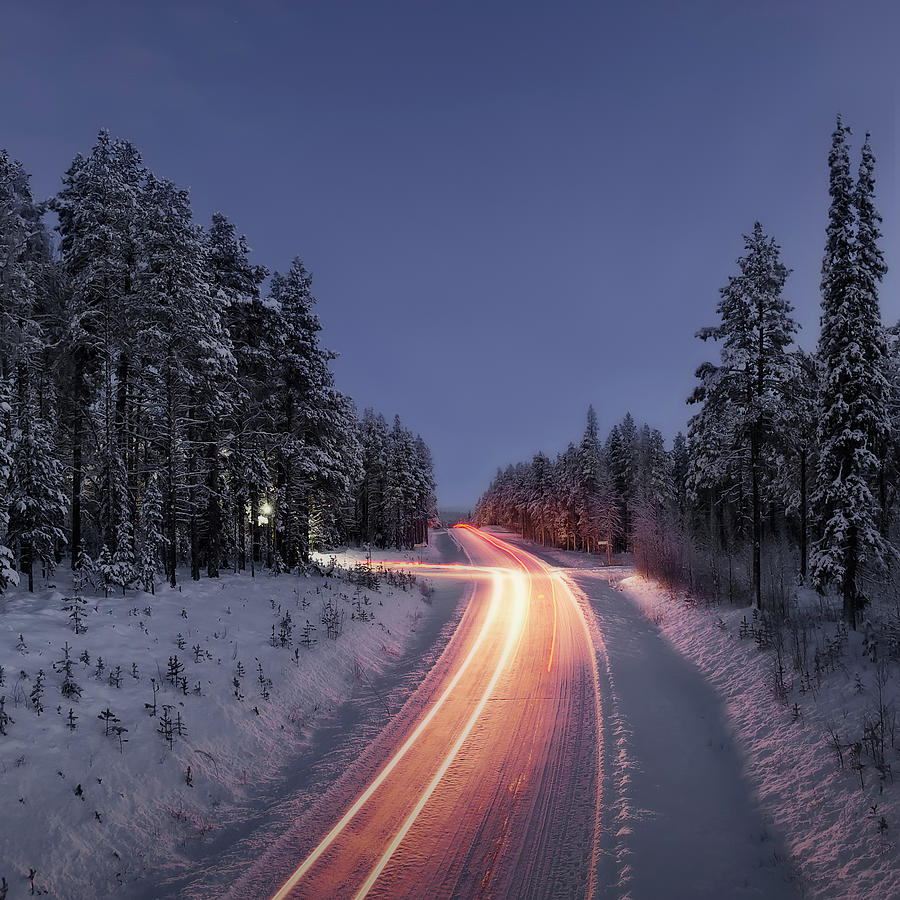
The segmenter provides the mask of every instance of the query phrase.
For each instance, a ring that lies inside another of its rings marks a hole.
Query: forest
[[[543,453],[499,471],[475,508],[475,522],[501,524],[537,541],[572,550],[633,552],[637,570],[694,596],[751,603],[758,609],[783,614],[790,590],[800,584],[840,595],[844,618],[854,628],[868,601],[892,582],[900,544],[896,528],[900,394],[900,348],[897,328],[882,325],[878,288],[886,272],[875,193],[875,157],[868,134],[862,143],[855,173],[851,161],[850,130],[838,116],[828,156],[829,202],[821,280],[821,331],[814,353],[796,345],[798,326],[784,291],[790,272],[773,237],[757,222],[744,239],[744,252],[720,293],[717,324],[699,329],[697,338],[717,344],[719,357],[698,367],[686,435],[679,432],[668,450],[659,429],[637,425],[629,413],[602,440],[594,408],[589,408],[584,435],[552,459]]]
[[[0,151],[0,590],[24,580],[30,590],[68,556],[77,584],[98,577],[106,587],[152,589],[161,574],[174,586],[181,566],[195,579],[227,569],[285,571],[308,562],[310,551],[349,541],[404,548],[427,539],[427,522],[436,512],[430,448],[396,416],[392,423],[369,409],[360,418],[351,399],[336,388],[331,367],[335,354],[322,346],[311,275],[298,256],[282,274],[252,263],[247,241],[224,215],[216,213],[205,229],[195,224],[188,193],[148,170],[133,144],[101,131],[90,154],[75,156],[55,197],[36,201],[23,165]]]

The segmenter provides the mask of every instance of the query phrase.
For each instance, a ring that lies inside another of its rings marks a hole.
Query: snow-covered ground
[[[900,778],[898,700],[900,675],[896,661],[888,661],[883,631],[868,626],[849,633],[840,621],[839,604],[802,591],[794,600],[791,621],[779,639],[750,608],[706,607],[672,594],[635,574],[632,567],[605,567],[597,557],[522,544],[561,569],[592,611],[613,697],[606,712],[613,720],[614,750],[608,751],[618,796],[615,826],[624,884],[631,896],[654,896],[647,869],[668,869],[672,880],[662,896],[709,896],[726,860],[741,852],[733,831],[742,807],[746,822],[756,823],[759,866],[775,865],[801,896],[832,898],[900,898]],[[885,764],[877,768],[870,747],[883,719]],[[743,797],[730,770],[738,769],[749,793]]]
[[[807,897],[900,898],[900,781],[900,755],[893,743],[899,739],[897,664],[875,660],[864,630],[849,633],[832,614],[798,638],[806,643],[807,665],[801,672],[793,666],[792,634],[787,634],[782,659],[773,647],[760,647],[752,632],[762,633],[750,610],[721,607],[709,610],[670,595],[638,576],[632,574],[618,582],[624,597],[637,604],[673,646],[696,665],[725,701],[729,723],[743,754],[746,770],[761,799],[764,810],[782,834]],[[887,676],[883,689],[887,767],[879,772],[865,745],[865,721],[871,726],[878,718],[878,671]],[[815,608],[819,601],[806,595],[800,601]]]
[[[189,867],[200,845],[240,818],[242,808],[308,743],[318,721],[395,664],[430,608],[423,580],[374,586],[353,583],[344,576],[231,575],[157,589],[155,596],[135,591],[105,599],[102,591],[85,592],[81,627],[76,631],[64,600],[73,595],[63,570],[52,584],[33,595],[18,589],[0,597],[0,661],[6,722],[0,737],[0,876],[8,882],[8,900],[29,894],[31,869],[36,893],[68,898],[127,895],[158,871]],[[365,555],[360,552],[340,553],[338,563],[351,567]],[[420,560],[427,550],[381,556]],[[72,682],[64,694],[66,647]]]

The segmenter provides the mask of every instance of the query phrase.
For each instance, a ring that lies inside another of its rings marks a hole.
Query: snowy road
[[[474,592],[447,648],[399,714],[315,810],[296,823],[291,842],[262,857],[228,896],[288,898],[469,897],[788,898],[796,895],[781,850],[752,796],[715,692],[695,668],[669,646],[632,601],[609,584],[609,570],[568,568],[567,561],[465,526],[452,532],[471,564],[427,566],[429,576],[467,579]],[[586,558],[571,554],[577,566]]]
[[[331,827],[298,853],[297,865],[274,897],[586,896],[591,892],[598,797],[598,731],[595,662],[589,633],[577,604],[562,581],[535,557],[475,530],[455,530],[474,566],[446,572],[475,580],[474,596],[446,653],[401,717],[406,716],[374,777],[359,785],[354,801],[335,811]]]
[[[598,895],[643,900],[711,900],[749,898],[776,900],[797,897],[800,892],[780,840],[760,809],[727,720],[723,700],[693,664],[679,653],[662,635],[629,594],[615,588],[620,577],[633,571],[591,566],[591,556],[544,549],[504,533],[516,549],[525,546],[555,569],[590,610],[590,628],[597,647],[603,731],[604,803],[601,809],[602,844],[616,854],[615,864],[598,886]]]

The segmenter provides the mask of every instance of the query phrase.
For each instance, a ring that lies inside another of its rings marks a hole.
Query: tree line
[[[758,222],[744,238],[744,253],[720,294],[717,324],[698,331],[698,338],[718,344],[718,361],[704,363],[696,370],[697,386],[688,401],[696,411],[668,451],[658,431],[636,427],[629,414],[601,445],[593,409],[589,409],[584,438],[551,461],[542,454],[499,473],[476,507],[476,521],[514,527],[525,535],[562,547],[590,550],[602,538],[619,550],[632,550],[640,571],[702,595],[750,601],[777,611],[783,608],[793,575],[820,590],[840,593],[845,618],[852,625],[897,558],[896,519],[900,396],[900,327],[883,327],[877,291],[887,270],[881,246],[881,219],[875,203],[875,159],[868,134],[861,145],[855,178],[850,159],[850,130],[838,116],[828,157],[829,205],[821,279],[821,330],[815,352],[806,352],[794,342],[799,328],[783,289],[791,272],[781,259],[780,247]]]
[[[279,571],[307,562],[311,550],[354,539],[402,547],[425,539],[435,504],[432,459],[425,442],[395,419],[392,427],[370,410],[359,420],[352,401],[335,387],[330,364],[336,355],[321,346],[311,275],[298,257],[283,274],[252,263],[246,240],[220,212],[205,229],[195,224],[187,192],[147,170],[133,144],[102,131],[90,153],[75,158],[56,197],[35,201],[23,165],[0,152],[0,589],[24,576],[32,590],[36,567],[48,573],[68,554],[75,572],[99,571],[106,582],[152,588],[159,571],[174,585],[179,565],[189,565],[192,578],[266,566]],[[55,214],[57,241],[46,222]]]

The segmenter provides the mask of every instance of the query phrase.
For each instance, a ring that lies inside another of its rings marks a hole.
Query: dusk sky
[[[781,245],[804,347],[817,338],[819,273],[827,205],[826,156],[837,111],[853,129],[854,170],[861,136],[871,130],[889,273],[881,293],[885,322],[900,319],[897,151],[898,9],[896,2],[509,2],[56,3],[36,1],[4,3],[0,45],[0,145],[25,164],[39,198],[54,193],[74,154],[89,151],[101,126],[137,144],[151,170],[190,188],[198,223],[220,209],[248,236],[257,263],[283,270],[298,253],[313,272],[326,344],[341,355],[335,366],[338,385],[358,403],[402,418],[433,447],[441,506],[471,506],[498,467],[543,449],[553,453],[581,434],[587,403],[594,403],[604,432],[628,410],[672,437],[691,413],[685,404],[697,363],[716,351],[693,338],[698,327],[714,322],[718,293],[757,218]]]

